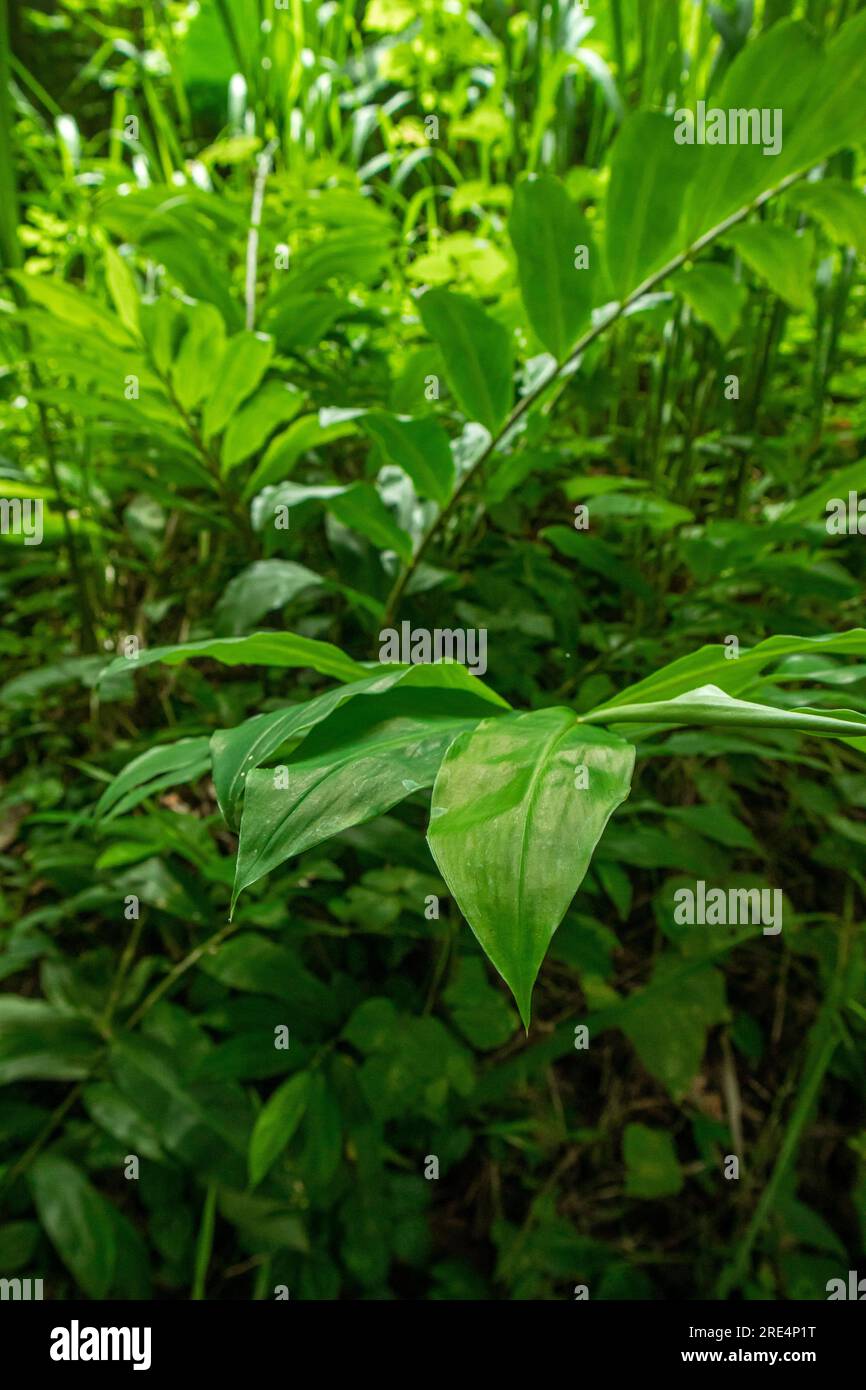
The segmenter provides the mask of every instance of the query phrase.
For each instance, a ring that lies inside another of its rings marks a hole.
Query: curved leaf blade
[[[483,949],[513,992],[525,1026],[529,1026],[532,989],[547,948],[588,868],[594,850],[612,812],[628,796],[635,755],[634,746],[616,737],[578,724],[571,710],[555,708],[487,720],[455,741],[443,761],[434,786],[428,842],[440,872]]]

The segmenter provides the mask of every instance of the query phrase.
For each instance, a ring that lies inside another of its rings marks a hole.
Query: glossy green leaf
[[[635,754],[632,744],[578,724],[571,710],[552,708],[526,714],[511,714],[482,724],[456,741],[445,757],[434,786],[428,841],[440,872],[481,945],[514,994],[525,1025],[529,1024],[532,988],[549,943],[587,871],[594,849],[612,812],[628,795]]]
[[[420,299],[419,308],[424,327],[442,350],[449,382],[460,407],[469,420],[480,422],[494,435],[502,425],[511,407],[513,392],[513,349],[509,331],[473,300],[461,294],[442,289],[432,289]]]
[[[379,445],[386,459],[404,470],[411,479],[419,496],[432,499],[441,506],[446,504],[452,494],[455,478],[455,467],[448,436],[434,418],[403,419],[382,411],[371,411],[362,417],[361,422],[364,428]]]
[[[361,680],[331,690],[295,706],[253,717],[234,729],[218,731],[211,739],[214,781],[221,810],[232,828],[237,826],[246,777],[270,758],[281,745],[300,739],[342,705],[358,696],[378,696],[400,685],[408,688],[457,690],[477,699],[507,709],[507,703],[456,662],[405,667],[385,667]],[[483,710],[483,703],[479,703],[479,718]]]
[[[645,723],[710,726],[730,725],[747,728],[769,728],[848,738],[862,737],[866,722],[866,715],[846,710],[825,713],[804,709],[791,710],[736,699],[714,685],[708,685],[682,694],[669,700],[622,704],[607,708],[603,716],[596,711],[583,717],[588,723]]]
[[[755,683],[767,667],[787,656],[802,653],[820,654],[833,653],[866,656],[866,629],[854,629],[847,632],[815,637],[774,636],[749,649],[742,649],[733,657],[731,648],[721,645],[707,645],[692,653],[673,662],[624,690],[592,711],[592,716],[625,705],[672,699],[702,686],[711,684],[731,695],[739,695]]]
[[[556,178],[545,175],[522,180],[516,187],[508,228],[517,257],[521,294],[532,328],[545,347],[560,361],[565,357],[591,316],[596,253],[587,219]],[[580,248],[585,248],[588,265],[577,264]]]
[[[250,1185],[254,1187],[260,1183],[281,1153],[291,1141],[303,1117],[307,1103],[311,1075],[307,1072],[301,1072],[292,1076],[272,1094],[257,1117],[250,1138],[248,1161]]]
[[[408,701],[385,695],[364,711],[354,702],[322,723],[281,770],[260,770],[250,773],[246,780],[233,899],[233,907],[240,892],[292,856],[384,812],[409,795],[431,785],[445,751],[456,735],[477,723],[481,715],[456,712],[466,708],[465,696],[415,690]],[[395,713],[402,706],[407,712]]]

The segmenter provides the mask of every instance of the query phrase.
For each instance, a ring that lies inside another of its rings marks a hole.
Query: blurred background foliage
[[[319,690],[316,675],[206,663],[96,681],[129,633],[147,645],[286,628],[373,660],[395,567],[363,526],[303,499],[287,533],[264,531],[255,504],[267,487],[375,482],[391,516],[417,541],[430,514],[350,413],[371,406],[424,416],[426,379],[443,365],[418,321],[416,292],[441,285],[473,295],[516,336],[524,389],[544,358],[523,310],[506,223],[518,174],[557,174],[595,232],[603,228],[610,147],[629,112],[710,102],[735,58],[776,22],[804,18],[824,41],[864,7],[859,0],[551,0],[546,5],[430,0],[26,3],[4,12],[1,135],[11,151],[0,188],[0,494],[47,499],[45,544],[33,550],[2,536],[0,1089],[0,1275],[43,1275],[49,1296],[266,1299],[283,1284],[298,1298],[568,1298],[584,1283],[593,1298],[825,1298],[825,1282],[862,1263],[866,1218],[866,1006],[861,922],[866,854],[866,772],[852,750],[771,734],[689,731],[642,743],[633,796],[611,825],[542,972],[528,1041],[507,993],[446,897],[425,844],[421,801],[344,834],[254,887],[226,927],[235,840],[218,813],[206,749],[210,733]],[[517,706],[590,705],[700,644],[858,626],[865,564],[860,536],[827,533],[825,501],[866,485],[866,355],[862,149],[829,159],[836,213],[800,187],[766,211],[770,225],[800,234],[795,265],[757,268],[728,245],[694,282],[669,283],[593,345],[574,375],[494,464],[413,575],[399,617],[489,630],[489,682]],[[695,879],[784,889],[784,933],[689,931],[672,925],[672,892]],[[796,655],[766,676],[775,701],[795,706],[818,679],[847,707],[866,712],[866,665]],[[224,338],[249,327],[271,335],[271,377],[249,407],[235,371],[216,376]],[[263,1182],[247,1184],[246,1152],[255,1116],[280,1085],[305,1075],[285,1096],[284,1143]],[[97,818],[98,795],[133,755],[184,739],[184,759]],[[472,425],[455,424],[457,463],[477,446]],[[728,1153],[742,1154],[739,1182],[721,1177]],[[579,503],[592,507],[588,536],[572,526]],[[144,339],[152,366],[143,371],[128,334]],[[591,1046],[575,1050],[575,1026],[587,1021]]]

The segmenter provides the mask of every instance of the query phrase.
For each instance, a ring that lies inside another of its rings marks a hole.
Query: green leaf
[[[724,976],[709,965],[696,963],[684,968],[681,962],[664,955],[659,958],[648,986],[630,996],[621,1004],[605,1010],[603,1027],[618,1026],[631,1041],[647,1071],[664,1084],[674,1099],[680,1099],[687,1091],[700,1068],[704,1056],[708,1029],[727,1019]]]
[[[507,709],[507,703],[457,663],[435,663],[428,665],[392,668],[386,667],[363,680],[330,690],[299,705],[253,717],[234,729],[219,731],[211,739],[214,781],[221,810],[231,827],[236,829],[246,776],[260,766],[282,745],[299,739],[347,701],[362,695],[378,696],[398,686],[464,691],[482,701]]]
[[[853,247],[862,256],[866,256],[866,195],[837,177],[798,184],[787,195],[788,204],[817,221],[832,239],[845,246]]]
[[[813,236],[798,235],[788,228],[767,223],[754,223],[737,227],[725,235],[724,242],[733,246],[737,253],[753,271],[766,281],[774,292],[795,310],[810,311],[814,306],[812,260]]]
[[[218,310],[211,304],[200,302],[186,308],[187,328],[171,368],[172,390],[183,409],[188,412],[200,405],[212,386],[215,374],[225,352],[226,335],[224,322]]]
[[[442,506],[448,502],[454,486],[455,467],[448,436],[436,420],[431,417],[416,419],[402,419],[383,411],[371,411],[362,417],[360,423],[380,447],[387,460],[403,469],[411,479],[419,496],[432,499]]]
[[[248,500],[261,490],[288,478],[297,462],[304,454],[320,445],[357,433],[357,425],[354,420],[348,418],[325,424],[321,423],[317,413],[302,416],[274,438],[246,484],[243,493],[244,499]]]
[[[432,691],[430,700],[422,700],[422,692],[416,691],[406,709],[418,706],[421,712],[396,714],[386,695],[361,715],[354,703],[323,722],[281,770],[258,770],[247,776],[232,902],[232,911],[240,892],[292,856],[384,812],[414,792],[431,785],[445,751],[456,735],[478,722],[479,712],[469,716],[442,712],[462,703]]]
[[[203,973],[233,989],[252,992],[276,999],[289,1009],[292,1017],[301,1026],[312,1021],[332,1023],[337,1012],[337,1002],[328,987],[304,967],[296,951],[253,932],[244,932],[223,943],[217,952],[204,956],[200,967]]]
[[[821,55],[813,34],[806,25],[786,19],[744,47],[733,62],[722,86],[707,105],[708,109],[721,109],[729,120],[728,112],[781,111],[781,152],[765,156],[763,142],[696,145],[697,165],[685,206],[682,239],[685,245],[719,224],[790,174],[812,162],[790,159],[792,138],[799,116],[808,103],[810,90],[819,77]],[[678,146],[685,153],[690,147]]]
[[[551,939],[585,875],[597,843],[612,812],[628,795],[635,754],[633,746],[606,733],[599,739],[568,710],[553,708],[526,714],[511,714],[482,724],[456,741],[444,759],[434,786],[428,842],[441,874],[481,945],[514,994],[525,1026],[529,1024],[532,987]]]
[[[746,286],[736,281],[729,267],[716,263],[700,263],[673,276],[669,282],[672,289],[681,294],[697,319],[709,326],[722,344],[727,344],[739,326],[748,297]]]
[[[126,1036],[117,1038],[109,1054],[113,1077],[120,1092],[156,1133],[164,1149],[201,1174],[217,1177],[229,1183],[241,1181],[251,1122],[249,1101],[241,1088],[225,1083],[188,1082],[183,1075],[183,1056],[163,1042],[147,1037]]]
[[[129,331],[137,336],[139,331],[139,297],[134,278],[127,263],[109,243],[104,249],[106,276],[109,292],[120,320]]]
[[[545,175],[522,180],[516,187],[508,229],[517,257],[521,294],[532,328],[545,347],[560,361],[564,359],[591,317],[596,254],[587,220],[556,177]],[[578,268],[575,263],[579,247],[586,247],[589,267]]]
[[[203,430],[206,441],[222,430],[242,403],[259,385],[272,357],[274,346],[273,340],[244,330],[229,339],[215,373],[203,414]]]
[[[404,563],[409,563],[412,556],[412,542],[410,536],[399,527],[374,486],[370,483],[358,482],[344,489],[339,489],[328,502],[328,509],[342,524],[362,535],[380,550],[393,550]]]
[[[97,1055],[101,1040],[89,1023],[82,1019],[59,1011],[44,1001],[7,995],[0,996],[0,1085],[26,1080],[73,1080],[85,1076]]]
[[[677,1195],[683,1188],[683,1177],[671,1135],[665,1130],[651,1128],[639,1123],[632,1123],[625,1127],[623,1139],[623,1156],[626,1167],[625,1193],[629,1196],[644,1198],[654,1198]]]
[[[444,358],[449,381],[460,408],[470,421],[479,421],[495,436],[507,417],[512,401],[513,348],[509,331],[469,297],[442,289],[431,289],[420,299],[419,308],[423,323],[429,335],[438,343]]]
[[[135,659],[120,657],[109,663],[100,674],[100,682],[121,672],[130,674],[159,661],[174,666],[192,659],[209,658],[228,665],[254,665],[309,668],[343,681],[358,680],[367,675],[368,671],[331,644],[285,632],[258,632],[247,636],[204,639],[200,641],[143,649]]]
[[[582,717],[588,723],[602,722],[606,724],[635,723],[711,726],[729,726],[776,729],[839,737],[844,739],[863,738],[866,715],[847,710],[825,712],[806,709],[782,709],[768,705],[736,699],[714,685],[708,685],[682,694],[669,700],[618,705],[607,708],[603,715],[596,711]]]
[[[310,1080],[309,1072],[302,1072],[292,1076],[274,1092],[256,1118],[250,1139],[248,1158],[250,1186],[255,1187],[261,1182],[280,1154],[291,1141],[303,1117],[307,1103]]]
[[[607,710],[653,700],[669,700],[709,683],[733,695],[740,694],[753,685],[770,664],[787,656],[802,653],[817,655],[836,652],[866,657],[866,629],[854,629],[844,633],[834,633],[817,637],[773,636],[750,649],[742,650],[734,657],[730,648],[720,644],[704,646],[697,651],[675,661],[626,689],[591,712],[593,716]]]
[[[117,1246],[115,1225],[110,1206],[91,1185],[81,1170],[69,1160],[50,1154],[42,1154],[35,1162],[30,1174],[30,1184],[41,1224],[64,1263],[81,1289],[91,1299],[104,1299],[110,1291],[114,1277]]]
[[[97,342],[104,339],[111,344],[128,349],[135,345],[135,337],[125,325],[96,299],[58,279],[10,270],[9,274],[29,298],[63,323],[92,334]]]
[[[148,797],[165,788],[195,781],[210,769],[209,740],[205,737],[190,739],[183,739],[171,745],[149,749],[132,760],[106,787],[93,811],[95,818],[114,817],[123,814]]]
[[[482,1050],[489,1050],[503,1045],[514,1035],[517,1019],[512,1007],[501,992],[490,985],[483,962],[474,956],[461,960],[458,976],[444,992],[443,997],[458,1030],[473,1046]]]
[[[630,117],[621,129],[611,153],[611,171],[606,214],[606,252],[608,276],[617,299],[623,300],[681,249],[677,237],[684,197],[696,167],[696,150],[675,144],[675,124],[670,117],[650,112],[639,112]]]
[[[843,25],[828,43],[825,55],[821,54],[810,31],[806,29],[807,40],[812,47],[813,65],[805,86],[806,99],[783,149],[783,166],[786,172],[809,168],[846,146],[862,144],[866,115],[866,85],[863,80],[863,55],[866,50],[866,12],[861,10]],[[753,96],[751,104],[761,106],[761,102]]]
[[[322,501],[331,513],[344,525],[362,535],[378,548],[394,550],[404,563],[409,563],[412,555],[412,544],[410,536],[398,526],[392,513],[385,504],[375,486],[368,482],[359,482],[344,486],[321,484],[306,486],[289,482],[261,493],[253,505],[253,526],[260,530],[277,506],[296,507],[311,501]]]
[[[276,559],[264,559],[249,565],[230,581],[213,611],[214,625],[219,635],[241,635],[261,620],[267,613],[288,603],[299,594],[324,587],[324,581],[316,574],[303,565],[291,561]]]
[[[259,449],[275,428],[293,419],[298,413],[303,403],[304,397],[292,388],[280,382],[267,382],[232,418],[225,432],[221,452],[221,463],[223,472],[227,472]]]

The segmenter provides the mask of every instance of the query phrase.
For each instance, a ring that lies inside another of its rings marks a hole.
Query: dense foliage
[[[562,0],[558,3],[202,0],[195,5],[74,0],[7,13],[0,6],[0,254],[2,650],[0,832],[0,1277],[43,1276],[51,1296],[189,1298],[825,1298],[827,1281],[855,1269],[866,1238],[866,963],[860,926],[866,869],[866,631],[860,627],[866,526],[865,279],[866,6],[859,0]]]

